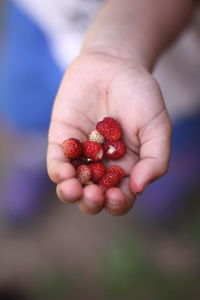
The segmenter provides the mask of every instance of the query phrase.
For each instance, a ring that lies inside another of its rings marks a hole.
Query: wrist
[[[80,54],[82,55],[93,54],[99,54],[115,58],[116,59],[122,60],[132,65],[137,66],[144,69],[150,73],[152,69],[156,59],[153,59],[144,55],[143,55],[142,51],[138,50],[139,49],[119,45],[113,46],[102,44],[97,44],[93,43],[88,45],[86,43],[82,46]]]
[[[176,37],[181,31],[190,19],[193,11],[192,1],[188,0],[171,0],[167,1],[163,0],[155,0],[154,4],[145,0],[110,0],[105,2],[92,25],[87,33],[81,52],[82,53],[104,53],[116,57],[134,61],[150,71],[151,71],[158,58],[162,52]]]

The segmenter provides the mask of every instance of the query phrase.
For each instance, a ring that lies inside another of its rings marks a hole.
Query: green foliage
[[[42,300],[46,299],[51,300],[61,300],[68,299],[68,297],[71,293],[71,285],[67,274],[62,272],[59,270],[58,272],[54,271],[55,272],[49,271],[47,274],[47,271],[42,274],[39,275],[32,284],[29,292],[33,299]]]
[[[105,256],[101,275],[104,285],[106,293],[105,296],[106,299],[125,300],[133,299],[140,300],[181,300],[194,299],[192,296],[194,292],[200,295],[200,291],[195,290],[199,283],[195,277],[190,274],[183,274],[175,275],[165,272],[154,265],[150,260],[150,259],[143,254],[142,245],[138,246],[137,241],[130,243],[131,237],[129,241],[125,241],[110,251],[110,253]]]

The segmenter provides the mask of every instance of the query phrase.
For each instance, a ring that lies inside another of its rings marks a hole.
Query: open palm
[[[108,212],[113,215],[121,215],[129,211],[135,200],[136,195],[144,190],[148,184],[165,173],[168,165],[170,141],[171,126],[158,84],[148,72],[129,61],[101,54],[86,54],[78,57],[69,68],[64,77],[55,101],[49,133],[49,141],[47,159],[47,165],[49,176],[57,185],[57,194],[60,199],[67,202],[78,202],[79,206],[82,211],[94,214],[98,213],[105,207]],[[110,188],[104,195],[97,185],[92,184],[83,188],[76,177],[76,171],[63,155],[62,145],[63,140],[73,137],[83,142],[87,140],[89,134],[95,127],[97,122],[101,120],[106,116],[114,117],[121,125],[123,132],[123,138],[127,146],[126,156],[115,163],[123,167],[127,175],[119,187]]]

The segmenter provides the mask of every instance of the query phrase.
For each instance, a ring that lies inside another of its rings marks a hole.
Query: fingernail
[[[138,196],[142,195],[143,191],[146,189],[149,184],[149,182],[147,182],[143,187],[142,191],[136,192],[136,196]]]
[[[91,206],[92,205],[92,201],[86,198],[85,197],[84,201],[86,205]]]
[[[109,203],[113,208],[117,208],[120,207],[120,202],[113,199],[111,199],[110,198]]]
[[[84,201],[87,206],[91,208],[96,208],[97,206],[97,204],[89,199],[85,198]]]
[[[140,192],[136,192],[136,196],[138,196],[142,195],[143,192],[142,191]]]
[[[144,185],[143,190],[143,191],[147,188],[150,183],[151,182],[148,182]]]

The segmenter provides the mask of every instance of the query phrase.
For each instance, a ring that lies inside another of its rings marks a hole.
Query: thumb
[[[148,132],[148,138],[145,139],[141,145],[140,152],[140,159],[138,163],[134,167],[131,173],[130,180],[130,187],[131,191],[135,194],[143,192],[148,185],[150,183],[163,175],[167,172],[168,168],[170,150],[170,146],[171,128],[170,122],[166,122],[165,126],[162,126],[162,128],[156,128],[156,133],[154,129],[153,129]]]

